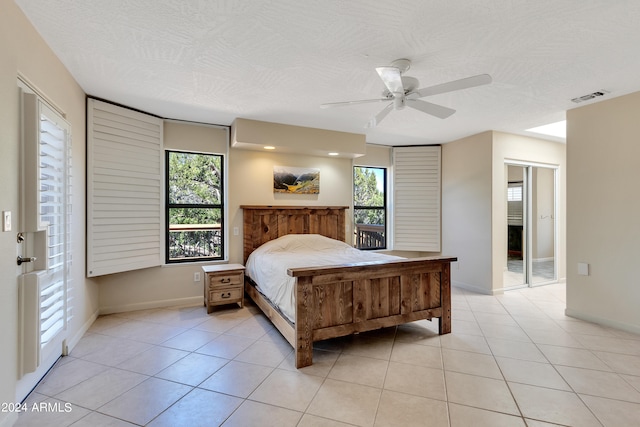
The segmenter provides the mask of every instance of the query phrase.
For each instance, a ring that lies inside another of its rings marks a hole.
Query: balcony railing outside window
[[[361,249],[376,249],[385,247],[385,239],[384,235],[385,229],[385,225],[361,224],[356,224],[355,239],[356,239],[355,246]]]
[[[216,258],[221,256],[222,252],[222,231],[219,225],[177,224],[169,226],[169,261],[194,259],[203,258]]]

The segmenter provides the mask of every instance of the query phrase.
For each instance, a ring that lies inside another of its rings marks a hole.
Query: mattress
[[[259,291],[275,305],[290,322],[295,322],[295,278],[288,276],[287,268],[325,266],[352,263],[401,259],[399,257],[356,249],[343,242],[315,234],[289,234],[265,243],[251,253],[246,264],[245,274],[255,282]]]

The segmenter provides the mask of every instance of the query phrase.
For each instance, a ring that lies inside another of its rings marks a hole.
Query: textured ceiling
[[[609,91],[601,100],[640,90],[640,3],[636,0],[403,0],[389,1],[347,0],[219,0],[14,0],[88,94],[168,118],[229,125],[236,117],[367,134],[367,142],[394,145],[442,143],[491,129],[522,134],[524,129],[564,119],[566,110],[578,106],[569,100],[598,90]],[[378,103],[320,110],[321,103],[380,97],[384,87],[374,68],[400,58],[409,58],[413,63],[406,75],[419,78],[421,88],[486,72],[494,78],[490,85],[429,97],[428,101],[456,109],[457,113],[444,121],[411,109],[392,112],[376,129],[363,127],[385,105]]]

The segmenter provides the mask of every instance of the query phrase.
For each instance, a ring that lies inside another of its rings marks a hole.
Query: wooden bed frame
[[[427,257],[351,264],[323,267],[297,268],[288,269],[288,274],[296,278],[295,297],[296,302],[295,321],[294,325],[257,290],[249,278],[245,282],[245,290],[295,350],[295,363],[297,368],[312,365],[313,342],[396,325],[423,319],[439,318],[439,334],[451,333],[450,262],[458,260],[454,257]],[[244,219],[244,259],[245,263],[250,253],[265,242],[287,234],[319,234],[345,242],[345,207],[263,206],[242,206]]]

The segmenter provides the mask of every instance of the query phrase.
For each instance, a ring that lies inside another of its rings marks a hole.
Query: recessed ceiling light
[[[273,150],[276,148],[273,146],[264,146],[263,148],[267,150]]]
[[[540,134],[562,138],[566,138],[566,120],[553,123],[528,129],[526,131]]]
[[[331,156],[337,156],[340,154],[336,152],[329,152],[328,155]]]

